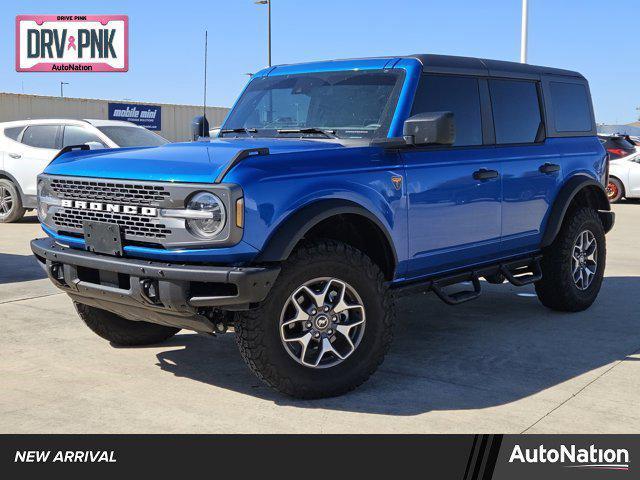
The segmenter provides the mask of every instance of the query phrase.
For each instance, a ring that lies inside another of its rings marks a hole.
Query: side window
[[[554,116],[555,128],[557,132],[586,132],[591,131],[593,127],[592,122],[588,96],[584,85],[575,83],[555,82],[549,82],[551,94],[551,100]]]
[[[482,133],[481,112],[478,79],[471,77],[444,75],[429,75],[422,75],[415,98],[411,115],[427,112],[448,111],[453,112],[456,128],[456,137],[454,146],[461,146],[482,145]]]
[[[4,131],[4,135],[8,138],[12,140],[17,141],[19,135],[22,131],[24,129],[24,125],[19,127],[15,127],[7,128]]]
[[[75,145],[81,145],[90,142],[98,142],[104,146],[104,143],[100,140],[98,136],[84,128],[77,126],[64,126],[63,147]]]
[[[508,80],[499,80],[493,79],[489,82],[494,121],[496,140],[496,144],[535,143],[541,124],[541,113],[536,83],[528,81]]]
[[[25,131],[22,138],[22,143],[32,147],[52,149],[56,149],[56,139],[58,131],[58,126],[54,125],[37,125],[33,126],[29,126]]]

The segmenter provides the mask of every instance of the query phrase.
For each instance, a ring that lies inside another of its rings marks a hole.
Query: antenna
[[[205,135],[206,114],[206,105],[207,83],[207,54],[208,36],[208,32],[209,31],[205,30],[204,63],[204,88],[203,111],[203,118],[205,121],[202,122],[202,130],[201,134],[204,138]]]

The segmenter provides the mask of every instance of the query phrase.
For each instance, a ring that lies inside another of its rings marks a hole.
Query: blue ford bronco
[[[272,387],[293,397],[314,398],[343,394],[364,382],[380,365],[391,343],[397,295],[430,290],[451,306],[477,298],[483,283],[533,284],[542,306],[561,311],[581,311],[592,305],[600,289],[605,267],[605,235],[615,223],[605,192],[608,172],[606,153],[597,138],[588,82],[577,72],[501,61],[436,55],[413,56],[332,61],[266,68],[253,76],[226,119],[217,138],[158,147],[89,151],[85,145],[60,154],[39,177],[39,215],[46,238],[33,240],[31,248],[55,285],[70,295],[82,320],[97,334],[117,345],[142,345],[160,342],[185,329],[216,335],[233,327],[241,355],[254,373]]]

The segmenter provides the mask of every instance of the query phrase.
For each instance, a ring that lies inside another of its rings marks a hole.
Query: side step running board
[[[442,301],[450,305],[457,305],[478,298],[481,293],[481,284],[479,278],[491,275],[502,276],[512,284],[519,287],[539,281],[542,277],[542,271],[540,263],[541,256],[535,256],[504,263],[496,264],[478,268],[472,271],[462,272],[445,277],[425,280],[396,287],[402,295],[432,290]],[[471,282],[474,288],[451,293],[447,292],[445,288],[464,282]],[[496,283],[503,283],[503,278]]]
[[[457,305],[478,298],[481,293],[481,286],[478,275],[474,272],[471,273],[442,279],[433,282],[431,288],[442,301],[450,305]],[[453,293],[447,293],[444,289],[445,287],[457,284],[466,281],[471,281],[473,285],[473,290],[465,290]]]
[[[540,264],[540,257],[534,257],[527,265],[522,265],[522,262],[513,262],[500,265],[500,271],[509,282],[515,286],[522,286],[530,284],[540,280],[542,277],[542,272]]]

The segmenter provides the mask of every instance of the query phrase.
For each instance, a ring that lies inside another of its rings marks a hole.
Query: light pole
[[[63,91],[63,86],[65,85],[69,85],[69,83],[67,82],[60,82],[60,94],[61,98],[64,98]]]
[[[268,9],[268,65],[270,68],[272,63],[271,56],[271,0],[259,0],[254,2],[255,4],[260,5],[267,5]]]
[[[527,53],[528,21],[528,0],[522,0],[522,12],[521,35],[521,44],[520,63],[527,63]]]

